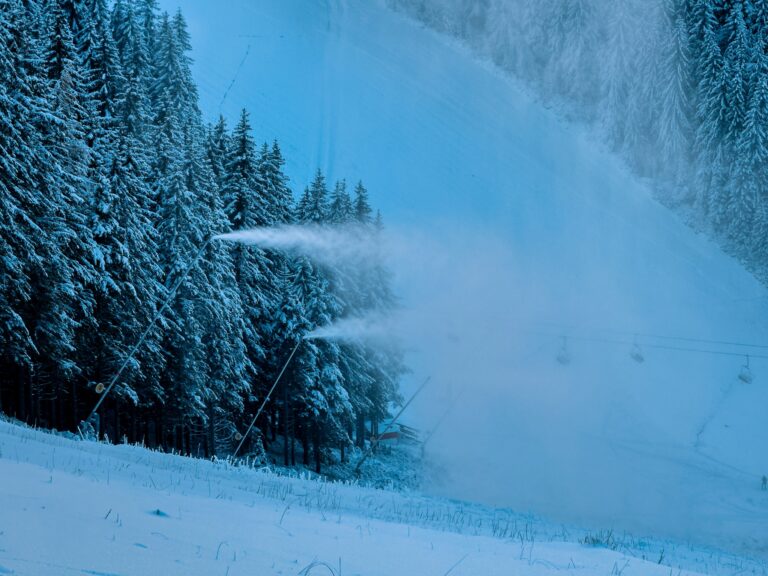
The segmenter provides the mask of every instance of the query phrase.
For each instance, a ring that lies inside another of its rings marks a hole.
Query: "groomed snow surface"
[[[713,550],[604,532],[584,532],[570,527],[550,525],[538,519],[452,501],[283,476],[268,472],[153,452],[137,446],[119,446],[74,440],[0,421],[0,573],[32,576],[227,575],[354,575],[485,576],[516,574],[544,576],[550,574],[680,576],[698,571],[716,574],[765,574],[761,564]]]

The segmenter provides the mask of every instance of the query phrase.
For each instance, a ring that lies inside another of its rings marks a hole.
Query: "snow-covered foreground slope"
[[[143,448],[79,442],[0,422],[0,573],[28,576],[69,575],[119,576],[159,574],[176,575],[333,574],[337,576],[445,575],[547,574],[616,575],[680,576],[692,569],[719,574],[764,573],[764,567],[743,558],[661,542],[617,538],[618,551],[580,544],[586,533],[476,506],[302,479],[280,477],[271,473],[151,452]]]
[[[768,493],[760,491],[760,477],[768,472],[768,309],[765,289],[733,261],[654,201],[646,189],[580,132],[541,107],[512,82],[472,59],[458,47],[372,1],[234,0],[225,4],[201,0],[185,0],[181,6],[190,22],[203,112],[213,119],[220,111],[233,121],[242,106],[251,110],[259,139],[280,139],[293,183],[300,190],[319,166],[332,178],[365,179],[393,237],[393,262],[406,309],[401,330],[410,349],[415,379],[431,373],[434,383],[413,407],[410,423],[429,432],[459,393],[461,397],[428,444],[427,453],[447,470],[429,489],[443,495],[473,499],[597,527],[614,526],[766,554]],[[736,378],[748,354],[754,381],[747,385]],[[642,351],[642,364],[630,358],[636,342]],[[555,360],[562,347],[571,361],[566,366]],[[162,0],[163,8],[176,9],[177,0]]]

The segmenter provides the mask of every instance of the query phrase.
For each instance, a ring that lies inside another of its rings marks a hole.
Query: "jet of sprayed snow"
[[[359,261],[371,258],[378,253],[377,243],[368,230],[356,225],[325,227],[313,225],[287,225],[285,226],[256,228],[217,235],[216,239],[255,245],[265,248],[300,254],[321,262],[329,264]]]
[[[369,316],[343,318],[331,324],[316,328],[305,336],[306,339],[317,339],[372,342],[385,342],[396,338],[392,317],[378,314],[368,315]]]

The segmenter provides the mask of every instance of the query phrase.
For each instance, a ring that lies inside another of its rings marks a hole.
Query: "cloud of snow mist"
[[[756,418],[737,434],[729,393],[737,377],[742,358],[666,348],[687,348],[682,342],[665,340],[668,335],[717,339],[717,334],[743,335],[748,312],[735,306],[720,279],[702,280],[700,270],[709,256],[683,243],[672,251],[638,228],[623,238],[609,223],[596,226],[573,211],[573,222],[558,230],[541,230],[541,218],[521,225],[522,243],[494,231],[463,225],[433,225],[418,232],[399,230],[387,234],[387,249],[404,310],[386,326],[406,344],[414,373],[404,392],[406,396],[426,374],[433,381],[402,418],[431,437],[424,454],[440,472],[427,480],[428,491],[546,515],[597,529],[612,528],[690,538],[708,543],[719,537],[718,519],[738,500],[732,484],[768,465],[768,461],[739,446],[732,433],[744,439],[753,434],[768,440],[766,426],[755,427]],[[752,368],[768,374],[768,362],[753,359]],[[701,506],[701,498],[722,499],[726,504]],[[696,449],[696,436],[704,425],[706,440]],[[637,362],[635,341],[645,358]],[[725,473],[730,465],[742,471]]]
[[[357,339],[370,344],[400,342],[405,346],[413,373],[402,389],[406,398],[427,374],[433,381],[402,417],[430,439],[424,451],[431,467],[442,471],[427,478],[427,491],[551,516],[557,520],[595,527],[647,531],[703,539],[715,536],[705,529],[721,511],[697,505],[703,493],[716,499],[729,492],[723,466],[732,466],[756,474],[767,462],[749,461],[722,432],[728,413],[720,410],[742,361],[738,358],[665,349],[665,336],[688,335],[713,339],[744,326],[742,312],[727,302],[729,287],[719,280],[701,281],[702,252],[684,245],[672,251],[620,219],[594,226],[587,214],[574,209],[554,228],[541,228],[542,217],[518,222],[518,239],[467,224],[430,224],[418,229],[389,228],[377,242],[363,241],[357,230],[291,227],[240,232],[220,237],[301,254],[342,268],[358,266],[380,255],[392,271],[401,306],[392,316],[349,317],[314,331],[308,338]],[[752,370],[768,373],[768,366],[753,358]],[[696,437],[703,430],[704,451],[696,452]],[[642,363],[633,358],[636,342],[645,357]]]

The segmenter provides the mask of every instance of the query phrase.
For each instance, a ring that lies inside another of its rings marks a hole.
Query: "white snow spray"
[[[293,225],[243,230],[216,236],[219,240],[242,243],[304,256],[321,263],[335,265],[343,269],[348,268],[364,269],[381,260],[385,252],[393,253],[393,242],[389,242],[386,250],[382,250],[383,236],[371,234],[370,228],[351,224],[339,226]],[[398,331],[394,314],[379,311],[362,316],[350,316],[339,319],[331,324],[317,328],[306,335],[306,339],[342,340],[384,345],[392,343]]]
[[[305,336],[306,339],[316,339],[365,342],[370,343],[387,343],[396,338],[397,330],[395,317],[378,313],[357,317],[353,316],[342,318],[331,324],[317,328]]]
[[[247,244],[257,245],[263,248],[301,254],[322,262],[332,264],[364,260],[377,252],[377,245],[370,233],[359,226],[351,225],[328,227],[312,225],[286,225],[284,226],[257,228],[232,232],[215,236],[216,239]]]

